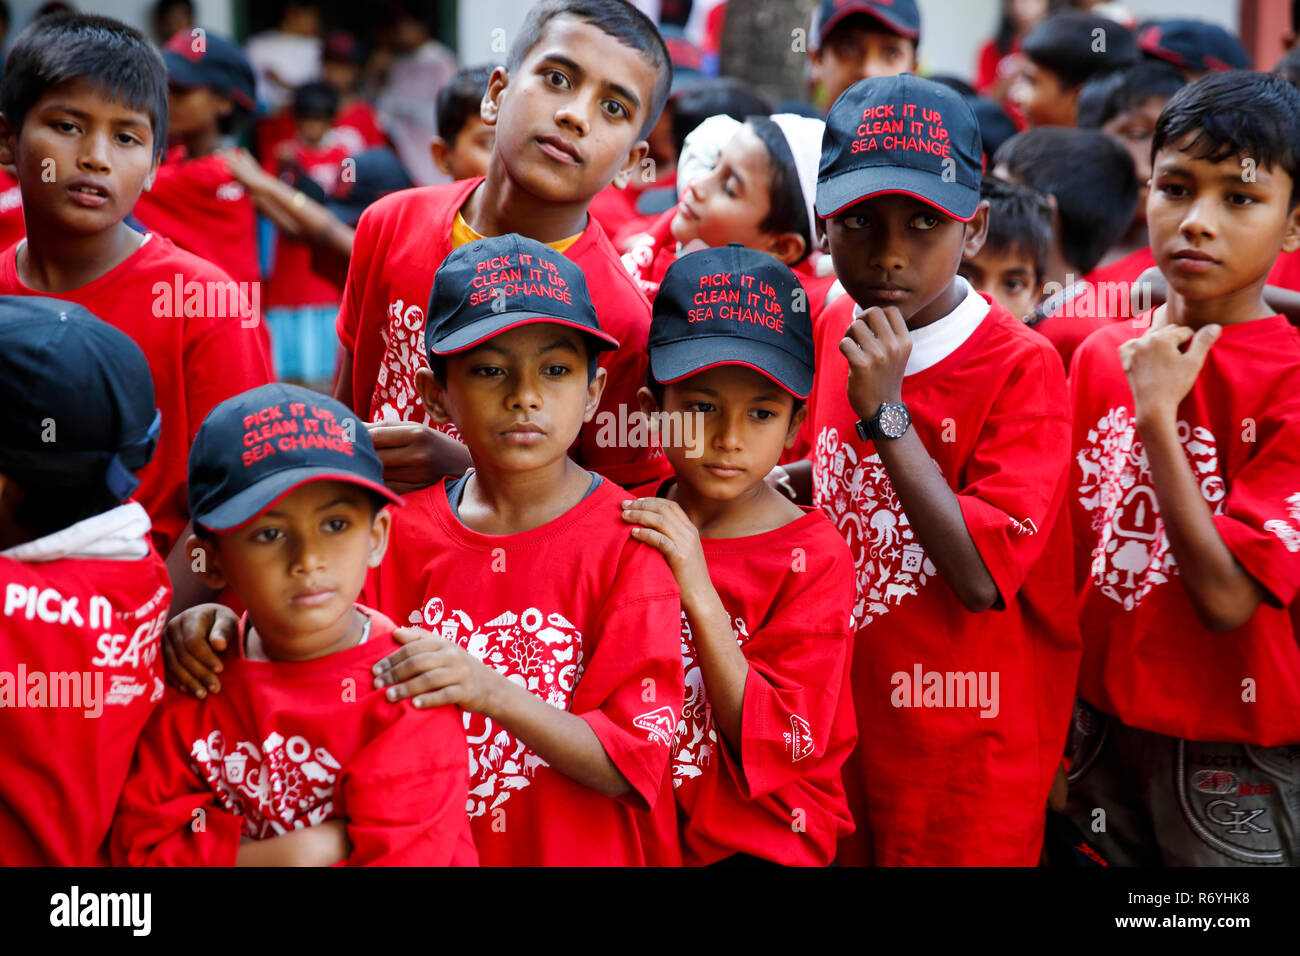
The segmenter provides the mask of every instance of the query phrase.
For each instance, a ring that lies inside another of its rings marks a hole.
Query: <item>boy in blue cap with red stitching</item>
[[[974,113],[956,93],[936,83],[908,75],[859,82],[844,94],[828,116],[816,199],[836,269],[848,293],[824,313],[817,343],[817,370],[810,419],[812,497],[846,538],[858,569],[853,688],[861,738],[845,769],[845,784],[859,831],[840,844],[840,860],[851,864],[1035,864],[1039,857],[1048,791],[1062,752],[1080,649],[1072,607],[1068,523],[1059,519],[1071,446],[1064,373],[1051,345],[956,274],[963,258],[977,252],[986,237],[988,205],[980,200],[981,139]]]

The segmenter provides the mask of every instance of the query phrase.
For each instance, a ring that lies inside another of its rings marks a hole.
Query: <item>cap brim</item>
[[[354,474],[326,467],[301,467],[278,472],[231,497],[207,513],[191,515],[194,522],[213,531],[222,532],[232,531],[253,520],[286,495],[302,485],[312,481],[333,480],[359,485],[384,497],[387,501],[400,507],[405,505],[403,499],[382,484],[369,481]]]
[[[169,84],[184,88],[192,88],[206,85],[196,65],[179,54],[169,51],[164,51],[163,56]]]
[[[490,338],[517,327],[542,322],[563,325],[583,333],[595,340],[598,351],[616,349],[619,345],[618,340],[609,334],[579,323],[540,313],[528,312],[524,313],[502,313],[497,316],[482,319],[432,342],[427,346],[430,352],[437,355],[450,355],[473,348]]]
[[[909,39],[919,39],[919,30],[905,25],[877,7],[862,3],[850,3],[839,10],[820,26],[819,35],[823,41],[837,24],[849,16],[856,14],[863,14],[876,20],[889,30]]]
[[[757,371],[797,398],[806,399],[811,391],[813,380],[813,368],[798,361],[787,352],[767,343],[731,335],[697,337],[655,346],[650,350],[651,374],[660,384],[672,384],[691,375],[722,365],[740,365]]]
[[[979,204],[979,190],[954,182],[945,182],[932,171],[895,166],[878,166],[846,170],[817,183],[815,210],[819,218],[829,218],[864,199],[883,194],[901,194],[911,196],[937,209],[953,219],[967,223],[974,215]]]

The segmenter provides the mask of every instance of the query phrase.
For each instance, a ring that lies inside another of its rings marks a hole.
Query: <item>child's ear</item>
[[[814,224],[815,238],[818,250],[829,255],[829,247],[827,237],[827,220],[817,216]]]
[[[370,530],[369,552],[367,560],[367,567],[379,567],[386,552],[391,526],[391,514],[387,507],[379,510],[374,517]]]
[[[973,259],[983,247],[987,236],[990,204],[987,200],[981,200],[974,215],[966,224],[962,255],[964,259]]]
[[[233,113],[235,106],[233,98],[227,95],[213,94],[217,108],[217,112],[220,117],[228,117]]]
[[[613,184],[618,190],[626,189],[632,177],[647,157],[649,152],[649,145],[647,140],[641,139],[632,147],[627,159],[614,178]]]
[[[509,80],[508,70],[503,66],[497,66],[493,71],[489,80],[487,89],[480,104],[480,117],[485,126],[495,127],[501,106],[502,97],[508,86]]]
[[[1300,247],[1300,204],[1298,204],[1289,211],[1286,230],[1284,234],[1282,246],[1283,251],[1290,253]]]
[[[587,423],[592,421],[599,406],[601,396],[604,390],[607,379],[606,369],[598,367],[595,375],[588,385],[583,421]]]
[[[652,417],[656,412],[660,411],[658,403],[655,399],[653,394],[648,387],[642,386],[637,393],[637,397],[641,412],[648,418]]]
[[[784,444],[785,449],[789,449],[793,448],[800,428],[808,416],[808,407],[805,403],[801,408],[792,415],[790,424]]]
[[[448,159],[451,149],[451,145],[441,137],[436,135],[430,140],[430,151],[436,167],[443,173],[450,177],[451,171]]]
[[[806,250],[806,243],[803,237],[797,233],[789,232],[771,236],[766,252],[787,265],[792,266],[803,258]]]
[[[16,147],[17,132],[10,121],[4,114],[0,112],[0,166],[12,167],[16,165]]]
[[[226,586],[227,582],[221,567],[219,554],[211,541],[201,538],[195,534],[190,534],[186,540],[185,551],[189,557],[191,569],[203,584],[214,591],[222,591]]]
[[[437,424],[441,425],[450,423],[452,419],[445,405],[445,389],[439,384],[432,371],[425,366],[417,370],[415,381],[416,388],[431,419]]]

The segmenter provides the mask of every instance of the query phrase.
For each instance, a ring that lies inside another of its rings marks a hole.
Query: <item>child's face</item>
[[[986,294],[1005,308],[1015,317],[1022,318],[1032,311],[1038,300],[1040,285],[1032,253],[1014,246],[998,248],[986,243],[971,259],[962,261],[960,273],[976,291]]]
[[[346,633],[353,603],[362,589],[368,568],[378,566],[386,548],[391,516],[385,509],[372,516],[372,500],[364,487],[341,481],[313,481],[298,487],[244,527],[216,535],[214,544],[207,544],[210,566],[206,581],[215,586],[228,583],[243,601],[268,653],[274,660],[308,659],[328,652]]]
[[[1030,126],[1061,126],[1072,127],[1076,125],[1076,108],[1078,88],[1065,86],[1058,74],[1026,58],[1022,65],[1021,71],[1009,90],[1008,96],[1021,112]]]
[[[836,273],[852,299],[862,308],[896,306],[911,327],[919,328],[949,311],[942,295],[951,287],[963,257],[973,257],[982,246],[987,228],[988,204],[982,201],[970,223],[958,222],[921,200],[902,194],[880,194],[863,200],[826,221],[826,234]]]
[[[806,407],[793,414],[794,397],[761,373],[740,365],[723,365],[702,371],[663,389],[663,408],[658,408],[649,389],[643,388],[639,393],[644,413],[660,412],[680,417],[681,427],[674,426],[676,434],[695,439],[691,442],[665,442],[664,452],[679,482],[704,498],[730,501],[760,484],[780,459],[783,450],[792,446],[798,430],[807,413]]]
[[[698,238],[711,247],[721,247],[730,242],[739,242],[747,247],[764,251],[771,237],[759,227],[770,210],[772,172],[767,148],[748,125],[743,125],[721,151],[711,173],[694,179],[685,191],[671,224],[672,235],[682,245]]]
[[[22,188],[27,221],[39,221],[59,231],[88,235],[104,231],[120,223],[132,210],[142,190],[151,182],[157,165],[154,155],[154,132],[148,114],[128,107],[82,78],[48,90],[27,112],[20,135],[7,123],[0,123],[0,164],[14,163]]]
[[[1118,113],[1104,124],[1100,129],[1123,146],[1132,158],[1139,187],[1139,199],[1136,216],[1140,220],[1145,220],[1145,207],[1149,192],[1149,182],[1151,175],[1150,149],[1156,123],[1168,99],[1162,96],[1151,96],[1133,109]]]
[[[333,125],[332,119],[327,117],[309,116],[295,119],[299,137],[308,145],[315,146],[322,141]]]
[[[431,147],[435,163],[438,168],[455,180],[471,178],[486,174],[495,138],[495,129],[483,123],[480,117],[474,115],[465,124],[450,145],[439,137],[435,137]]]
[[[870,18],[855,19],[851,17],[834,29],[819,50],[809,51],[813,82],[821,82],[825,93],[825,103],[827,110],[843,92],[859,80],[916,72],[916,45],[912,40],[882,28],[870,26]]]
[[[431,418],[438,423],[454,422],[477,467],[517,472],[539,469],[564,458],[585,423],[594,416],[606,378],[603,368],[589,384],[587,380],[588,348],[581,332],[556,323],[535,322],[501,333],[473,349],[446,357],[446,379],[440,385],[427,368],[417,373],[417,385]]]
[[[192,134],[216,128],[222,116],[229,114],[234,107],[230,97],[220,96],[207,87],[183,88],[169,85],[169,115],[168,132],[170,141],[177,142]]]
[[[1181,142],[1167,145],[1154,157],[1152,183],[1147,206],[1147,222],[1152,252],[1170,287],[1185,298],[1196,301],[1220,298],[1256,283],[1262,284],[1281,250],[1290,252],[1300,247],[1300,207],[1288,210],[1293,179],[1280,167],[1255,166],[1254,162],[1234,155],[1216,163],[1185,153],[1197,135],[1191,132]]]
[[[647,154],[648,146],[639,133],[646,120],[657,76],[654,65],[643,55],[591,24],[570,16],[557,16],[547,23],[541,37],[512,77],[499,67],[490,80],[483,111],[484,120],[496,129],[496,153],[511,180],[537,198],[554,203],[585,202],[618,178],[624,184]]]

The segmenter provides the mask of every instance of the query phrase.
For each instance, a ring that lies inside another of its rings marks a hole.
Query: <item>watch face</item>
[[[878,414],[878,419],[880,430],[887,438],[894,439],[900,438],[907,430],[910,424],[910,416],[904,404],[886,403],[881,408]]]

